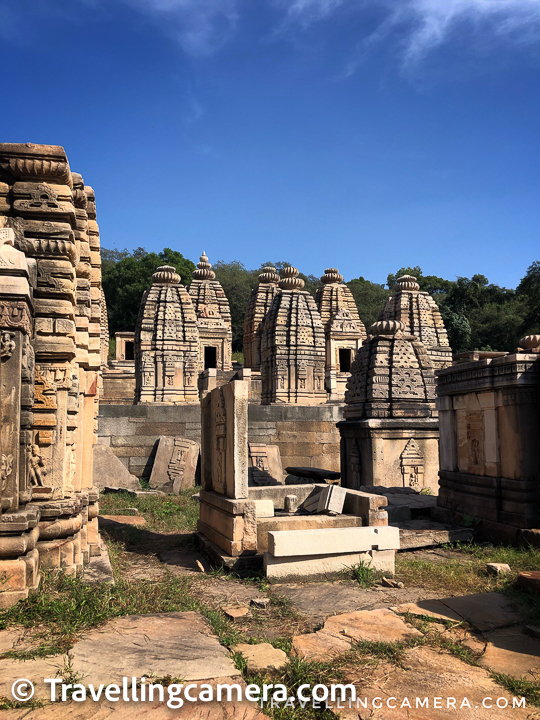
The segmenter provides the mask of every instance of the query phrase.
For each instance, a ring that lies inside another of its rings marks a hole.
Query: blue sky
[[[0,0],[0,47],[3,87],[0,126],[1,141],[62,144],[73,167],[96,191],[103,246],[159,250],[169,245],[195,261],[204,248],[211,260],[241,260],[249,269],[267,260],[287,260],[305,272],[321,275],[326,267],[337,266],[348,280],[361,275],[378,283],[402,266],[420,265],[425,273],[450,278],[481,273],[498,284],[514,288],[532,261],[540,258],[539,148],[540,141],[540,0]]]

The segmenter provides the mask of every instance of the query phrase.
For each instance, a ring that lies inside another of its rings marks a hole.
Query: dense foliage
[[[420,267],[401,268],[396,273],[388,275],[387,284],[375,284],[361,277],[346,282],[355,299],[362,320],[367,328],[376,320],[385,301],[391,293],[399,276],[409,274],[416,276],[422,290],[429,292],[437,302],[447,328],[451,346],[456,353],[472,349],[510,351],[516,348],[520,337],[527,333],[540,332],[540,261],[534,261],[515,290],[491,284],[485,276],[478,274],[471,278],[459,277],[455,280],[447,280],[436,276],[424,275]],[[190,283],[195,265],[178,252],[166,248],[158,254],[145,252],[144,248],[137,248],[134,252],[102,249],[103,284],[108,306],[110,333],[134,330],[140,302],[144,291],[150,286],[152,274],[159,265],[168,264],[175,267],[185,285]],[[259,269],[248,270],[238,261],[227,262],[219,261],[212,267],[228,298],[231,310],[233,333],[233,352],[241,351],[243,346],[243,324],[245,311],[252,289],[257,286],[259,274],[263,266],[272,265],[279,270],[290,264],[284,261],[263,263]],[[299,275],[305,282],[305,289],[313,294],[320,283],[319,277]]]

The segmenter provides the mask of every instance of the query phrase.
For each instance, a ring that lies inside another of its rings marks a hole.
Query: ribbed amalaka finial
[[[299,271],[295,268],[291,266],[286,266],[281,272],[282,278],[279,283],[279,287],[283,290],[301,290],[304,286],[304,281],[298,277]]]
[[[327,268],[324,275],[320,277],[322,284],[336,284],[334,283],[341,284],[343,281],[343,277],[336,268]]]
[[[152,276],[153,284],[180,284],[181,278],[178,274],[173,266],[160,266],[157,270]]]
[[[403,275],[397,279],[397,289],[402,290],[415,290],[417,291],[421,288],[417,282],[417,278],[413,276],[409,275]]]
[[[519,340],[519,347],[527,350],[531,350],[540,347],[540,334],[531,335],[525,336]]]
[[[405,329],[405,326],[403,322],[392,320],[383,320],[377,322],[372,325],[369,329],[370,334],[375,336],[380,335],[393,335]]]
[[[276,270],[276,268],[272,266],[265,266],[262,270],[258,277],[259,284],[276,284],[280,281],[280,277]]]
[[[199,280],[211,280],[215,279],[215,273],[211,269],[212,266],[209,262],[204,250],[197,265],[198,269],[193,272],[193,278]]]

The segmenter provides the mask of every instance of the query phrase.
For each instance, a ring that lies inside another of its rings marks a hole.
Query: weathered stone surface
[[[114,576],[108,553],[105,547],[101,547],[101,555],[90,558],[90,562],[84,567],[84,581],[89,584],[115,584]]]
[[[216,280],[207,256],[204,251],[196,268],[192,275],[193,278],[188,290],[196,315],[200,346],[198,366],[200,372],[206,369],[216,369],[220,371],[232,371],[231,357],[232,353],[232,341],[231,318],[229,304],[221,284]]]
[[[530,590],[536,594],[540,594],[540,571],[523,571],[518,574],[517,580],[517,584],[522,587]]]
[[[247,606],[233,606],[229,607],[223,608],[223,611],[227,618],[235,622],[241,622],[246,619],[251,617],[251,612]]]
[[[153,283],[142,299],[134,338],[135,350],[136,402],[198,403],[197,377],[199,357],[199,338],[196,313],[187,290],[180,282],[181,278],[172,266],[162,266],[152,276]]]
[[[345,637],[341,637],[325,631],[316,631],[318,632],[297,636],[293,638],[293,653],[302,659],[312,662],[327,662],[332,658],[342,654],[350,650],[351,646],[351,640]]]
[[[378,551],[373,550],[362,553],[334,554],[276,557],[269,553],[264,553],[264,566],[267,577],[276,580],[317,579],[334,577],[341,572],[355,565],[362,564],[368,565],[375,570],[384,572],[393,575],[395,570],[395,550],[389,550]]]
[[[425,346],[413,335],[405,333],[403,322],[387,320],[376,323],[370,328],[370,336],[358,352],[352,367],[345,397],[345,421],[338,424],[341,436],[342,452],[341,483],[344,487],[358,489],[364,486],[380,486],[410,487],[417,490],[428,489],[435,495],[438,490],[438,427],[435,408],[435,380],[433,366]]]
[[[238,672],[224,647],[219,642],[201,616],[194,612],[174,613],[151,615],[133,615],[119,618],[96,630],[91,631],[84,639],[75,644],[70,653],[73,670],[84,675],[87,683],[108,684],[119,681],[124,676],[142,677],[152,674],[158,677],[182,677],[186,682],[224,676],[238,676]]]
[[[498,575],[503,575],[511,572],[511,568],[508,564],[500,563],[486,563],[486,569],[488,574],[497,576]]]
[[[125,524],[140,527],[145,527],[147,523],[144,517],[129,515],[100,515],[99,518],[100,526],[102,523],[104,527],[112,523]]]
[[[268,552],[268,535],[270,531],[293,530],[299,530],[351,527],[362,527],[362,518],[346,515],[337,516],[319,515],[307,515],[295,514],[287,517],[282,515],[271,518],[257,518],[257,546],[258,552]]]
[[[486,593],[448,598],[442,598],[441,602],[459,614],[464,620],[480,630],[485,631],[506,626],[520,621],[521,617],[515,610],[511,602],[503,595],[499,593]]]
[[[325,360],[325,350],[324,333],[320,316],[312,296],[302,289],[304,282],[298,278],[298,269],[287,267],[282,270],[282,279],[279,284],[281,292],[275,295],[265,320],[262,335],[262,403],[269,404],[274,402],[313,405],[326,402],[327,396],[324,386]]]
[[[112,451],[110,447],[98,444],[93,446],[94,467],[93,468],[93,480],[94,484],[97,488],[101,489],[107,486],[132,490],[141,490],[140,484],[137,478],[129,473],[127,469]]]
[[[61,675],[67,664],[69,657],[60,655],[53,657],[22,661],[7,659],[0,659],[0,696],[13,700],[12,687],[14,682],[23,678],[32,682],[35,687],[34,699],[48,699],[50,695],[50,687],[42,681],[47,678],[54,678]]]
[[[245,366],[255,372],[260,372],[262,364],[262,333],[265,320],[275,295],[281,291],[278,285],[280,279],[279,275],[274,267],[264,267],[259,277],[259,285],[252,290],[246,311],[244,322],[244,356]]]
[[[424,600],[416,603],[408,603],[400,605],[392,609],[399,614],[404,614],[408,613],[417,616],[425,616],[437,619],[441,619],[456,622],[462,622],[462,617],[447,606],[442,602],[438,600]]]
[[[249,443],[248,449],[249,457],[248,477],[250,486],[269,485],[279,484],[283,485],[285,481],[279,448],[274,445],[270,445],[254,443]]]
[[[178,549],[164,551],[160,553],[160,559],[173,574],[195,574],[209,571],[211,568],[205,558],[198,552],[189,548],[180,548]]]
[[[150,487],[174,494],[178,494],[181,491],[195,486],[195,480],[200,448],[198,443],[183,437],[165,437],[160,438],[149,482]]]
[[[332,471],[314,467],[307,467],[291,466],[286,468],[286,472],[298,477],[303,477],[315,480],[315,482],[322,483],[326,480],[339,480],[341,476],[340,472]]]
[[[371,550],[394,550],[399,549],[399,528],[388,527],[361,527],[329,528],[317,530],[281,530],[269,532],[268,544],[270,553],[275,557],[288,557],[330,554],[364,552]]]
[[[415,629],[406,625],[403,620],[390,610],[381,609],[369,611],[360,611],[331,617],[324,623],[324,631],[339,637],[344,637],[354,640],[361,640],[375,642],[402,642],[410,639],[422,637],[422,633]]]
[[[525,678],[529,680],[537,680],[540,672],[540,640],[525,635],[522,626],[518,626],[488,633],[484,636],[487,642],[484,654],[479,661],[481,665],[497,673],[501,673],[516,678]]]
[[[357,306],[351,291],[343,282],[343,276],[334,268],[327,268],[321,279],[322,284],[317,290],[315,299],[321,318],[325,335],[326,354],[325,363],[325,384],[331,401],[343,400],[353,360],[366,337],[366,330],[359,317]]]
[[[285,652],[275,648],[268,643],[252,644],[239,644],[232,647],[232,650],[242,654],[246,660],[248,673],[271,672],[277,672],[283,669],[289,661]]]
[[[531,711],[530,707],[512,708],[512,695],[493,680],[486,669],[467,665],[456,657],[428,647],[417,647],[406,651],[403,665],[399,667],[385,663],[380,664],[361,693],[362,698],[367,697],[367,709],[354,707],[352,711],[347,710],[344,720],[368,720],[375,717],[394,720],[445,720],[456,715],[468,713],[475,720],[527,720]],[[376,706],[382,705],[382,709],[374,711],[373,704],[376,698],[382,699],[375,702]],[[423,703],[426,697],[429,702],[423,706],[417,705],[416,697]],[[402,703],[405,698],[409,699],[410,707]],[[396,708],[388,708],[387,701]],[[499,708],[496,702],[501,697]],[[451,706],[447,707],[447,697]],[[389,699],[395,696],[396,702]],[[506,707],[504,699],[509,703]]]

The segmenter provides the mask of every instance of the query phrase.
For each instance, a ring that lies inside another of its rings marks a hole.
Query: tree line
[[[510,289],[491,283],[484,275],[476,274],[471,278],[459,277],[455,280],[447,280],[433,275],[424,275],[419,266],[402,268],[388,275],[386,284],[376,284],[360,276],[347,282],[356,302],[360,317],[367,329],[375,322],[384,303],[394,289],[397,278],[404,274],[415,275],[422,290],[429,292],[437,303],[446,326],[451,346],[455,353],[470,350],[488,350],[513,351],[522,335],[540,332],[540,261],[535,261],[529,267],[516,289]],[[107,302],[110,333],[134,331],[140,303],[144,291],[150,287],[152,275],[160,265],[173,265],[187,287],[191,282],[195,264],[178,252],[166,247],[161,253],[148,252],[140,247],[133,251],[102,249],[103,287]],[[242,352],[244,316],[251,290],[258,285],[258,276],[264,266],[273,265],[279,271],[291,263],[283,261],[263,263],[260,268],[248,270],[240,261],[219,261],[212,267],[228,298],[231,310],[233,341],[233,352]],[[307,291],[313,294],[321,283],[318,276],[300,274]]]

